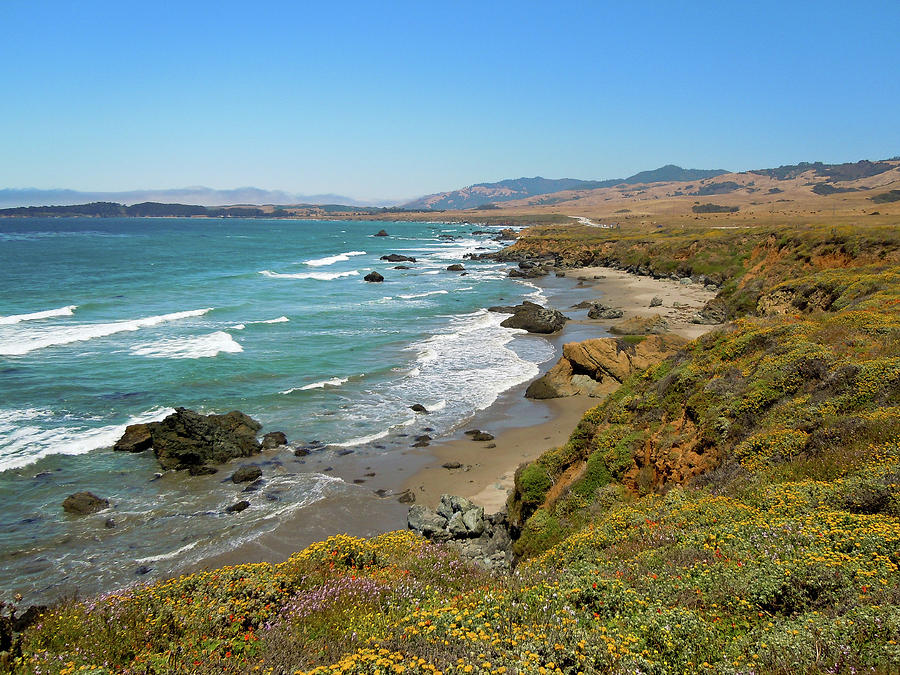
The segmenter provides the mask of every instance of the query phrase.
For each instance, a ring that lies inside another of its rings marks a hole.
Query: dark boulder
[[[415,257],[392,253],[388,255],[383,256],[379,259],[391,262],[417,262]]]
[[[373,236],[381,237],[385,237],[389,236],[387,232],[383,229],[382,229]]]
[[[245,465],[240,467],[232,474],[231,478],[232,482],[236,484],[253,481],[262,476],[262,470],[256,466]]]
[[[363,278],[367,282],[383,282],[384,278],[381,274],[376,271],[372,271]]]
[[[216,468],[204,465],[193,465],[188,467],[188,471],[191,476],[195,476],[210,475],[217,473],[218,470]]]
[[[97,496],[90,492],[79,492],[69,496],[63,501],[62,506],[65,512],[77,515],[85,515],[98,512],[109,507],[109,500]]]
[[[488,432],[479,431],[476,433],[471,435],[471,439],[474,441],[489,441],[494,440],[494,436]]]
[[[445,269],[448,271],[465,271],[465,267],[461,264],[451,264]]]
[[[223,415],[205,415],[183,408],[179,408],[160,422],[149,423],[153,450],[162,468],[179,470],[202,466],[208,463],[223,463],[236,457],[248,457],[260,452],[261,447],[255,436],[262,424],[236,410]]]
[[[546,308],[526,300],[525,302],[515,307],[515,312],[512,317],[505,319],[500,325],[504,327],[523,329],[531,333],[549,334],[561,330],[568,319],[556,309]]]
[[[393,268],[393,269],[402,270],[406,270],[413,269],[409,266],[403,265],[398,265]]]
[[[588,318],[593,319],[612,319],[621,318],[624,314],[623,310],[610,307],[601,303],[593,303],[587,314]]]
[[[429,411],[425,408],[425,406],[419,403],[417,403],[408,407],[412,410],[417,413],[428,414]]]
[[[134,424],[126,427],[124,434],[114,445],[114,451],[139,452],[149,449],[152,445],[152,441],[149,424]]]
[[[264,450],[268,450],[287,445],[288,441],[286,435],[282,432],[276,431],[267,433],[263,437],[261,448]]]
[[[246,500],[242,500],[225,508],[225,512],[230,513],[238,513],[246,509],[250,506],[250,502]]]

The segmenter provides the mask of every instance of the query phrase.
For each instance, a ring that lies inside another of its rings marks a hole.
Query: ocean
[[[507,277],[504,264],[463,259],[463,255],[500,249],[488,228],[471,224],[233,219],[129,219],[31,218],[0,221],[0,591],[21,592],[36,602],[74,589],[87,594],[134,583],[137,570],[159,575],[249,541],[318,502],[362,489],[333,476],[276,460],[250,510],[231,516],[222,510],[237,498],[227,469],[209,478],[161,472],[152,454],[115,453],[111,448],[127,424],[161,419],[178,405],[211,414],[238,409],[263,422],[263,432],[283,430],[292,442],[318,441],[332,447],[385,455],[410,446],[404,433],[415,433],[422,422],[408,406],[421,402],[430,412],[426,422],[435,438],[457,430],[501,393],[534,377],[555,352],[549,341],[499,326],[505,315],[487,312],[487,306],[543,299],[537,286]],[[111,510],[79,519],[62,513],[61,502],[68,494],[86,489],[111,500]],[[416,263],[389,263],[379,258],[392,252],[417,258]],[[372,269],[384,274],[384,283],[365,283],[363,277]],[[452,263],[464,263],[467,274],[445,270]],[[390,237],[373,236],[384,227]]]

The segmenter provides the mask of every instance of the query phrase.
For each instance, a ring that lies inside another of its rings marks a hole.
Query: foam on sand
[[[134,331],[172,321],[201,316],[213,310],[213,308],[201,309],[160,315],[137,319],[102,323],[29,328],[9,334],[0,335],[0,355],[9,356],[20,356],[36,350],[109,336],[121,332]]]
[[[30,321],[48,318],[73,315],[77,305],[71,305],[60,308],[31,313],[15,315],[0,316],[0,325],[13,325],[25,321]]]
[[[316,259],[306,260],[304,264],[314,267],[323,266],[327,266],[339,262],[347,261],[352,256],[366,255],[366,251],[352,251]]]
[[[166,358],[181,359],[214,357],[221,353],[238,353],[243,352],[243,348],[229,333],[222,331],[218,331],[205,335],[180,338],[169,338],[131,347],[130,352],[135,355],[156,358]]]
[[[312,279],[326,281],[344,277],[360,275],[358,271],[334,272],[336,273],[317,272],[288,274],[276,273],[269,270],[263,270],[258,273],[264,276],[271,278],[284,279]]]

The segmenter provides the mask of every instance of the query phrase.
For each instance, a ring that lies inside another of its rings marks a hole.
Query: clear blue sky
[[[611,179],[671,162],[693,168],[750,169],[808,160],[844,161],[900,155],[900,2],[546,2],[438,1],[392,2],[228,2],[0,0],[0,186],[116,190],[204,185],[219,188],[251,186],[305,193],[334,192],[356,197],[407,197],[520,175]]]

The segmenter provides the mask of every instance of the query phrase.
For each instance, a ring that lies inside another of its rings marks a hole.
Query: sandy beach
[[[484,507],[487,513],[501,510],[513,485],[514,475],[518,465],[535,459],[548,449],[564,444],[585,412],[599,403],[601,398],[582,396],[538,401],[523,398],[525,385],[508,392],[491,407],[483,411],[463,430],[446,439],[440,439],[422,451],[423,467],[405,482],[404,487],[416,494],[416,502],[433,508],[445,493],[467,497]],[[635,316],[661,315],[668,321],[671,332],[692,340],[715,327],[693,324],[689,320],[715,293],[698,284],[683,284],[678,281],[639,276],[606,267],[591,267],[566,271],[566,278],[577,281],[571,289],[548,293],[550,305],[562,311],[571,318],[562,333],[552,339],[561,347],[564,343],[598,337],[609,337],[608,327]],[[572,310],[571,306],[578,297],[599,301],[623,311],[623,317],[615,320],[593,320],[586,317],[587,310]],[[491,442],[475,442],[463,432],[471,429],[480,429],[496,435]],[[650,301],[655,297],[662,299],[662,305],[650,308]],[[607,395],[616,389],[616,385],[611,385],[601,393]],[[555,360],[543,365],[542,374],[554,364]],[[459,463],[460,467],[448,469],[443,464]]]

